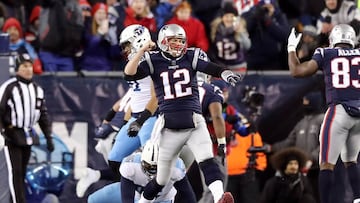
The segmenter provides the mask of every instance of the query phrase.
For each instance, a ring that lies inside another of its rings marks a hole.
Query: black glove
[[[258,131],[256,126],[255,123],[251,122],[250,122],[246,125],[248,125],[247,130],[249,134],[254,133],[256,133]]]
[[[50,137],[48,140],[47,138],[46,145],[47,143],[47,148],[50,153],[54,151],[54,146],[53,141]]]
[[[95,137],[97,138],[104,139],[108,137],[110,133],[114,132],[115,131],[109,123],[102,123],[101,125],[95,128]]]
[[[221,156],[221,161],[223,165],[225,164],[226,148],[225,144],[219,144],[217,150],[217,154],[220,158]]]
[[[136,137],[142,126],[143,125],[140,125],[136,120],[131,123],[130,124],[128,130],[128,136],[131,137]]]
[[[128,130],[128,135],[129,137],[133,137],[137,136],[137,135],[143,124],[148,118],[152,116],[152,114],[149,110],[145,109],[134,122],[130,123]]]

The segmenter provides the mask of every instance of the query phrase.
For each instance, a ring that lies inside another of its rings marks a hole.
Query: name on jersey
[[[360,55],[360,50],[356,49],[351,50],[347,50],[339,49],[338,52],[338,56],[347,56],[356,55]]]

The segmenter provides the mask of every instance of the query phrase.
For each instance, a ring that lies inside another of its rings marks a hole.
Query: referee
[[[15,67],[16,76],[5,81],[0,87],[0,130],[5,139],[5,146],[4,151],[8,161],[9,177],[13,177],[9,181],[10,189],[12,200],[8,202],[25,203],[26,201],[25,185],[24,181],[27,167],[31,152],[31,146],[38,143],[38,136],[32,131],[32,127],[38,122],[40,127],[44,134],[47,141],[47,150],[51,153],[54,149],[54,147],[51,135],[51,127],[46,108],[43,89],[32,81],[33,73],[33,64],[28,54],[20,54],[15,59],[16,69]]]

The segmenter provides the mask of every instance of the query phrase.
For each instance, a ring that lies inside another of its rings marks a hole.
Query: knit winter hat
[[[106,4],[102,3],[97,3],[92,7],[91,14],[93,16],[94,16],[96,12],[100,9],[104,9],[107,14],[108,12],[108,8]]]
[[[91,10],[91,6],[89,2],[86,0],[79,0],[78,3],[81,9],[84,10],[89,10],[90,11]]]
[[[29,21],[31,24],[36,20],[38,19],[40,15],[41,8],[40,6],[36,6],[32,9]]]
[[[3,27],[2,31],[5,32],[7,32],[8,29],[13,26],[19,31],[20,38],[22,38],[23,34],[23,32],[19,21],[15,18],[8,18],[5,22],[3,26]]]
[[[15,57],[15,71],[18,71],[19,67],[20,67],[20,65],[26,62],[28,62],[33,63],[33,62],[29,54],[25,53],[21,54],[19,54],[19,55]]]
[[[221,16],[225,15],[226,14],[231,13],[235,15],[236,16],[238,16],[238,12],[236,8],[235,7],[232,2],[226,2],[223,7],[221,11]]]

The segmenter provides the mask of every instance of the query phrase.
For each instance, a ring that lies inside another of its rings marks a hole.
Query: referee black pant
[[[31,146],[18,146],[13,144],[9,142],[6,143],[7,147],[8,147],[12,170],[11,170],[13,178],[13,184],[9,186],[14,188],[14,195],[12,191],[12,198],[16,198],[16,203],[26,203],[25,182],[25,177],[26,173],[27,165],[29,161],[31,152]]]

